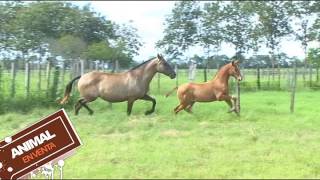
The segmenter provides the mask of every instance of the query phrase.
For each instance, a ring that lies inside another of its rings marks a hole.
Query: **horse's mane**
[[[130,70],[134,70],[140,67],[145,64],[146,64],[152,60],[156,58],[157,57],[153,57],[149,59],[150,60],[145,61],[138,65],[130,69]]]

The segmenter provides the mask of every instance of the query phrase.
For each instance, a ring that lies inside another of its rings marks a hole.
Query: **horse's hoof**
[[[229,110],[228,113],[236,112],[236,110],[237,109],[233,108]]]
[[[89,115],[93,115],[93,112],[89,112]]]
[[[146,110],[145,115],[149,115],[153,113],[153,111],[147,111]]]

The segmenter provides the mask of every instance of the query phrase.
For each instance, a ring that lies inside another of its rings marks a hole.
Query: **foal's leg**
[[[175,114],[176,114],[187,107],[189,105],[185,104],[180,104],[175,108],[174,112],[175,110]]]
[[[184,110],[188,112],[188,113],[192,113],[192,108],[195,102],[194,101],[190,103]]]
[[[235,110],[234,106],[231,100],[229,99],[230,100],[225,100],[225,102],[229,105],[230,109],[228,112],[229,113],[234,112],[232,111],[236,111]]]
[[[233,112],[237,113],[235,107],[235,103],[236,105],[235,100],[236,102],[236,97],[227,95],[221,95],[216,99],[219,101],[224,101],[228,104],[231,109],[228,111],[229,113]],[[234,101],[234,103],[231,102]]]
[[[155,99],[146,94],[147,95],[143,95],[145,96],[141,98],[143,100],[150,101],[154,104],[152,104],[152,109],[145,112],[145,115],[148,115],[154,112],[155,111],[156,101]]]

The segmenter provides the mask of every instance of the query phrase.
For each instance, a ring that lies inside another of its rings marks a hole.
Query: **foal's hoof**
[[[237,113],[235,108],[233,108],[229,110],[228,113],[236,112]]]

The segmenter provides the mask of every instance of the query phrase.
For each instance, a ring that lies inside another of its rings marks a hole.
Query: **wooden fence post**
[[[179,65],[175,64],[175,68],[176,78],[176,87],[178,87],[178,72],[179,74],[178,70],[178,66]]]
[[[100,62],[96,61],[95,64],[95,70],[98,71],[99,70],[99,66],[98,63]]]
[[[309,87],[312,87],[312,78],[313,68],[311,62],[309,65]]]
[[[84,67],[85,65],[84,60],[80,60],[80,75],[82,76],[84,73]]]
[[[237,81],[236,86],[237,95],[236,108],[237,115],[240,116],[240,109],[241,111],[240,102],[240,81]]]
[[[30,64],[31,63],[27,62],[25,64],[25,94],[26,98],[29,98],[30,94]]]
[[[47,62],[46,73],[47,87],[46,88],[47,92],[46,90],[46,96],[49,97],[50,83],[51,75],[50,77],[51,73],[51,65],[50,61]]]
[[[61,78],[61,86],[60,87],[62,88],[60,88],[62,92],[64,89],[64,85],[65,81],[64,83],[65,79],[65,62],[62,62],[62,70],[61,75],[62,73]]]
[[[295,99],[296,85],[297,73],[297,69],[296,60],[294,63],[294,69],[293,74],[294,72],[293,76],[291,91],[291,99],[290,108],[290,112],[293,113],[294,111]]]
[[[41,93],[41,64],[40,60],[39,60],[37,68],[38,70],[38,83],[37,81],[38,94],[40,97]]]
[[[260,76],[260,67],[258,64],[257,69],[257,85],[259,91],[261,89]]]
[[[15,91],[16,93],[15,86],[16,72],[15,62],[11,62],[11,95],[10,95],[12,98],[15,97]]]
[[[158,92],[160,95],[160,73],[157,73],[157,82]]]

